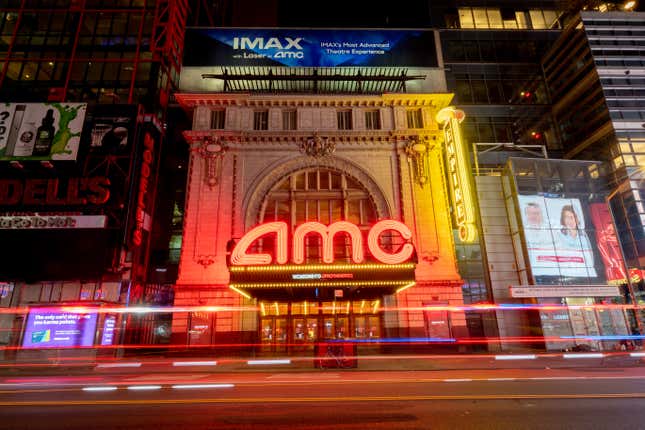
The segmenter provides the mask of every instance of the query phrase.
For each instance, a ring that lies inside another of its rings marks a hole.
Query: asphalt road
[[[214,373],[194,371],[177,373],[107,372],[68,376],[11,376],[0,378],[0,429],[118,429],[190,430],[213,429],[562,429],[645,429],[645,368],[615,368],[611,369],[511,369],[464,371],[400,371],[376,372],[333,370],[302,372],[263,371],[239,373]]]

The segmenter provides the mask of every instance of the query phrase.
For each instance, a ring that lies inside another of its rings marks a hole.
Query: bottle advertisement
[[[0,103],[0,160],[76,160],[87,107],[86,103]]]

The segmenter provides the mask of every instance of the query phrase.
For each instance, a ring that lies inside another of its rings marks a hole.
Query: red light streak
[[[628,309],[645,310],[645,306],[629,304],[598,304],[576,305],[538,304],[473,304],[471,305],[433,305],[412,307],[396,306],[379,307],[377,311],[397,311],[401,312],[412,311],[442,311],[453,312],[476,311],[509,311],[528,310],[551,311],[584,310],[591,310],[595,309],[602,310],[624,310]],[[58,307],[52,306],[49,310],[53,313],[74,313],[85,314],[94,313],[103,314],[107,313],[122,314],[184,313],[197,312],[215,313],[220,312],[228,312],[261,311],[261,306],[134,306],[130,307],[118,306],[87,307],[79,306],[62,306]],[[11,308],[0,308],[0,314],[28,314],[31,307],[13,307]],[[328,310],[328,307],[320,307],[310,304],[310,310],[315,311],[319,309]]]

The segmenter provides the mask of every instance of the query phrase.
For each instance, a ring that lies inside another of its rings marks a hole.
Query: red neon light
[[[261,237],[272,232],[276,234],[276,264],[285,264],[287,261],[287,242],[288,228],[286,223],[282,222],[269,222],[255,227],[246,234],[237,244],[232,252],[230,260],[232,265],[267,265],[271,263],[273,257],[269,254],[248,254],[247,251],[251,244]]]
[[[318,222],[307,222],[297,227],[294,233],[293,240],[293,262],[296,264],[301,264],[305,262],[305,237],[310,233],[316,233],[321,236],[323,243],[323,262],[328,264],[333,262],[334,258],[334,252],[333,239],[336,234],[341,232],[346,233],[350,236],[352,247],[352,259],[354,263],[360,263],[364,262],[363,241],[359,228],[355,225],[345,221],[340,221],[331,224],[328,227]]]
[[[344,221],[339,221],[326,226],[318,222],[308,222],[297,227],[293,235],[293,263],[298,264],[305,263],[305,239],[308,234],[313,233],[319,234],[323,242],[323,262],[327,264],[333,263],[334,257],[333,239],[337,233],[345,233],[350,236],[352,247],[352,261],[357,264],[363,263],[364,259],[363,239],[360,229],[354,224]],[[287,223],[278,221],[264,224],[255,227],[246,234],[237,244],[231,254],[230,263],[235,266],[248,265],[270,265],[273,257],[269,254],[249,254],[248,249],[259,238],[270,233],[276,233],[275,250],[276,264],[283,264],[287,263],[288,229]],[[399,264],[409,259],[414,254],[414,246],[410,243],[405,243],[399,252],[391,253],[382,249],[379,242],[380,235],[385,231],[390,230],[398,232],[404,240],[408,241],[413,237],[409,228],[401,222],[393,220],[383,220],[375,224],[370,231],[368,237],[368,248],[371,254],[382,263],[394,265]]]
[[[380,261],[386,264],[399,264],[407,260],[413,255],[414,247],[409,243],[404,244],[400,251],[392,254],[384,251],[380,246],[379,241],[379,237],[384,231],[391,230],[398,232],[402,236],[404,240],[409,240],[413,237],[410,229],[404,224],[398,221],[392,220],[382,220],[373,226],[368,235],[368,246],[372,255]]]

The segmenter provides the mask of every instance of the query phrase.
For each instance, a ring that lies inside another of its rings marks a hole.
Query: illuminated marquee
[[[448,107],[439,111],[436,120],[444,124],[444,136],[446,152],[446,161],[452,201],[460,240],[464,242],[472,242],[476,237],[474,202],[469,176],[470,169],[468,155],[463,143],[459,123],[466,117],[463,111]]]
[[[345,221],[339,221],[326,226],[317,222],[307,222],[297,227],[293,235],[293,263],[302,265],[305,261],[305,237],[310,234],[317,234],[322,238],[323,262],[327,264],[333,263],[334,256],[333,247],[333,240],[337,233],[344,233],[349,236],[352,248],[352,262],[359,264],[364,261],[363,238],[359,228],[355,225]],[[288,225],[284,222],[269,222],[255,227],[248,232],[236,245],[231,254],[230,262],[233,266],[252,265],[266,265],[271,264],[273,257],[269,254],[254,254],[248,253],[249,248],[255,241],[268,234],[275,234],[275,264],[286,264],[288,259]],[[399,264],[408,260],[414,253],[413,244],[405,243],[398,252],[392,253],[382,249],[379,243],[379,238],[384,231],[397,231],[406,242],[413,238],[410,229],[402,223],[394,220],[382,220],[373,226],[368,235],[368,249],[373,257],[383,263],[391,265]]]

